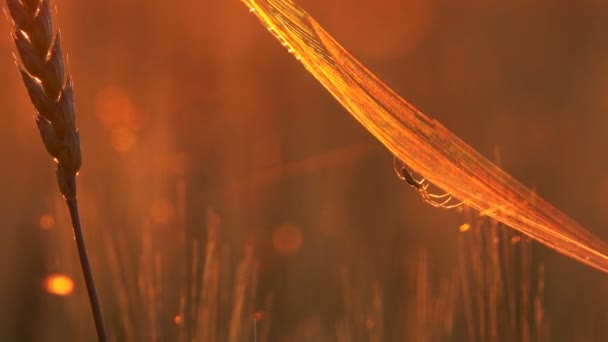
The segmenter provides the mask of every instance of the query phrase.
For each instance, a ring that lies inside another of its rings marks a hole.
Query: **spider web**
[[[608,246],[602,241],[488,160],[438,122],[426,116],[398,95],[352,56],[338,43],[309,15],[290,0],[242,0],[269,30],[340,103],[373,135],[396,156],[425,178],[483,214],[493,218],[523,233],[563,254],[602,271],[608,272]]]

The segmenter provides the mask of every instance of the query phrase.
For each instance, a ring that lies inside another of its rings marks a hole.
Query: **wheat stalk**
[[[94,318],[99,341],[107,341],[100,307],[88,258],[79,217],[76,195],[76,176],[81,166],[81,156],[79,134],[75,124],[75,116],[72,81],[70,75],[66,76],[59,33],[54,34],[53,27],[50,0],[5,0],[13,28],[12,35],[23,66],[17,65],[31,100],[36,110],[35,120],[47,152],[53,157],[57,164],[56,174],[59,188],[65,199],[70,213],[82,269]]]

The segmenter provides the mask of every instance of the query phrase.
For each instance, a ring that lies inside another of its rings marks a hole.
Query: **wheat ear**
[[[82,269],[94,318],[99,341],[107,341],[100,307],[86,250],[79,215],[76,196],[76,177],[81,165],[81,156],[79,134],[75,124],[75,115],[71,77],[65,73],[59,33],[54,34],[50,0],[5,0],[13,27],[12,35],[23,66],[17,65],[31,100],[36,110],[35,120],[47,152],[53,157],[57,164],[56,174],[59,188],[65,199],[70,213]]]

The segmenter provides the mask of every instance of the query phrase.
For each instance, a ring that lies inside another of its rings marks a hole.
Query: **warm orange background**
[[[118,325],[122,312],[113,308],[114,284],[106,261],[108,239],[123,245],[120,260],[137,260],[144,235],[152,238],[151,252],[176,269],[188,264],[193,255],[181,257],[179,243],[203,240],[206,208],[213,208],[223,220],[223,239],[238,247],[252,243],[260,263],[259,307],[266,293],[274,293],[272,336],[284,338],[318,320],[329,326],[341,310],[336,276],[341,264],[350,265],[366,283],[379,279],[385,298],[385,340],[399,339],[401,289],[407,269],[421,247],[427,249],[434,278],[450,274],[455,267],[458,227],[467,220],[461,213],[431,208],[393,174],[390,154],[350,117],[256,20],[238,0],[194,1],[92,1],[56,0],[57,17],[74,85],[83,156],[79,188],[87,241],[97,264],[96,273],[110,324]],[[383,0],[300,0],[301,4],[340,42],[389,85],[424,112],[437,119],[491,159],[498,147],[502,167],[589,229],[607,241],[608,145],[608,4],[601,1],[575,1]],[[0,233],[0,340],[39,341],[76,339],[90,329],[86,304],[78,316],[65,314],[70,298],[47,294],[48,275],[69,273],[76,281],[75,292],[83,295],[77,267],[65,262],[76,256],[67,225],[60,224],[65,209],[59,206],[52,161],[45,153],[32,118],[33,110],[13,63],[9,24],[0,20],[0,116],[0,152],[4,162],[0,172]],[[603,340],[608,309],[606,276],[541,247],[534,248],[535,260],[546,264],[545,311],[551,324],[551,341]],[[454,338],[465,336],[462,319],[457,317]],[[178,314],[177,301],[168,295],[166,310]],[[85,332],[70,330],[76,323]]]

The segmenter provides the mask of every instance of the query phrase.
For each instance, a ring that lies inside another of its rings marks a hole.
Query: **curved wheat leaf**
[[[426,116],[398,95],[368,70],[331,37],[314,19],[290,0],[242,0],[270,31],[305,67],[359,122],[394,154],[421,175],[476,210],[501,222],[572,258],[608,273],[608,246],[592,234],[492,163],[436,121]]]

